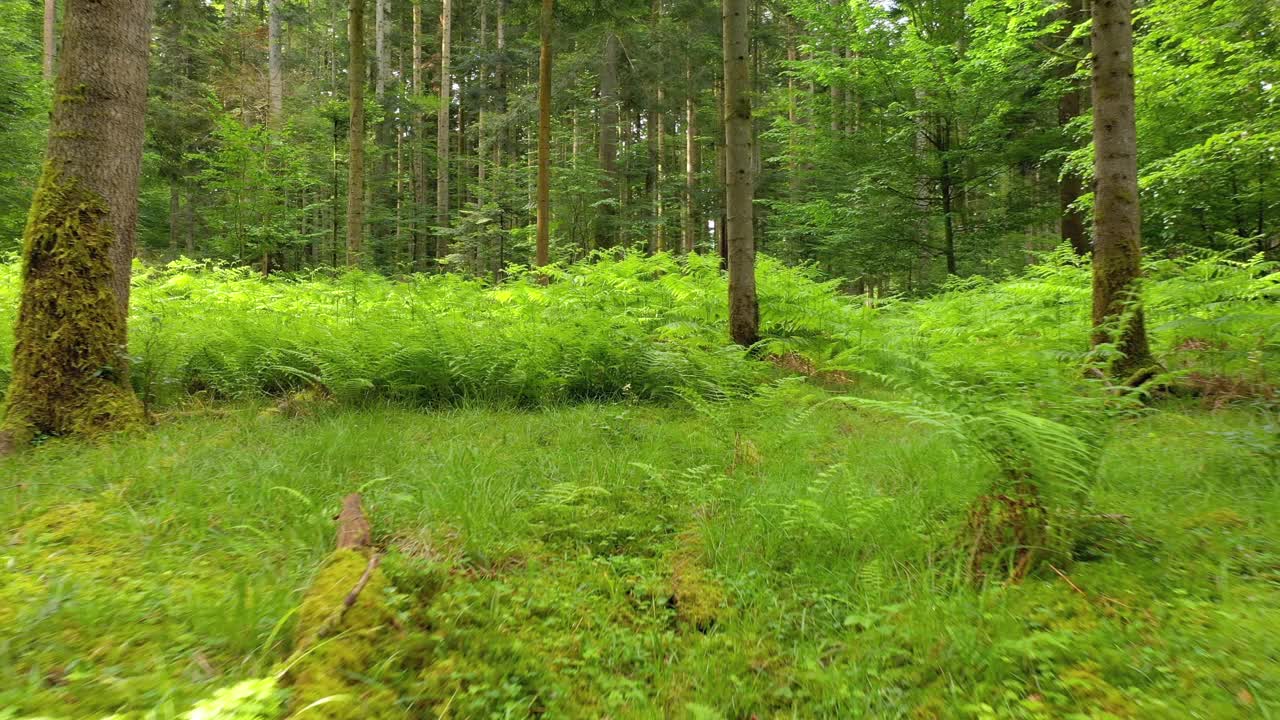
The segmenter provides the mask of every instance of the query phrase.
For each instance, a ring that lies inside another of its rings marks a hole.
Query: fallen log
[[[303,713],[310,720],[346,720],[399,717],[395,702],[386,689],[373,687],[359,681],[377,661],[379,645],[395,626],[394,615],[384,602],[388,583],[380,568],[381,557],[372,544],[371,527],[358,493],[346,496],[337,520],[336,549],[323,564],[302,601],[295,638],[295,650],[282,680],[293,688],[290,715]]]

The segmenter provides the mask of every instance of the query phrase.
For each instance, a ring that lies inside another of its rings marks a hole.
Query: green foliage
[[[1277,625],[1277,466],[1256,450],[1269,420],[1258,410],[1203,411],[1171,404],[1107,437],[1089,499],[1098,512],[1074,520],[1091,531],[1058,567],[1073,585],[1048,568],[1016,585],[975,588],[961,571],[968,557],[958,540],[975,497],[998,476],[994,467],[973,461],[954,436],[877,411],[830,403],[813,408],[820,390],[790,381],[754,401],[713,405],[714,420],[699,412],[631,405],[584,405],[530,413],[473,409],[428,413],[383,408],[288,419],[233,405],[96,446],[54,442],[29,455],[0,461],[0,472],[23,486],[0,490],[9,543],[0,554],[0,704],[18,713],[99,718],[113,712],[179,717],[195,702],[247,678],[265,678],[287,656],[302,594],[331,551],[334,509],[345,492],[364,492],[378,543],[386,546],[387,600],[400,628],[379,640],[377,659],[354,679],[361,695],[395,694],[409,716],[555,715],[559,717],[660,716],[696,705],[719,716],[1049,718],[1078,713],[1139,718],[1194,714],[1244,718],[1275,699]],[[715,608],[701,626],[681,621],[681,594]]]
[[[1090,272],[1087,262],[1077,260],[1066,247],[1046,255],[1023,275],[1000,283],[978,278],[952,281],[940,294],[918,302],[889,301],[873,323],[846,334],[851,346],[831,362],[832,368],[885,370],[896,362],[894,353],[923,360],[950,376],[984,388],[985,395],[1025,399],[1024,410],[1075,396],[1086,385],[1084,369],[1097,361],[1088,350]],[[1280,291],[1280,267],[1258,255],[1241,257],[1236,251],[1204,252],[1148,261],[1144,293],[1155,353],[1170,368],[1271,382],[1280,372],[1276,351],[1280,329],[1275,299]],[[877,359],[887,348],[889,357]]]
[[[41,79],[39,34],[40,16],[38,6],[26,0],[1,0],[0,5],[0,150],[0,252],[17,247],[40,171],[40,158],[47,121],[46,89]]]
[[[237,117],[221,116],[214,130],[215,149],[202,154],[191,154],[187,160],[204,168],[198,178],[204,188],[213,195],[213,201],[206,203],[205,216],[213,236],[211,242],[217,256],[227,258],[237,265],[257,264],[266,271],[270,270],[272,256],[305,251],[323,233],[319,229],[308,233],[304,220],[312,209],[304,203],[307,191],[315,189],[320,180],[307,174],[306,158],[299,144],[294,143],[290,133],[278,133],[261,126],[245,126]]]
[[[763,370],[723,337],[725,284],[715,260],[632,257],[554,270],[555,282],[544,288],[533,278],[494,287],[455,276],[416,276],[398,281],[356,272],[332,280],[319,275],[264,280],[246,269],[208,269],[188,261],[137,271],[133,300],[132,343],[134,382],[151,404],[180,401],[193,392],[208,397],[279,396],[312,386],[347,401],[389,399],[423,406],[478,401],[528,405],[585,399],[674,398],[676,389],[691,388],[700,394],[739,395],[748,392]],[[844,307],[825,287],[777,264],[766,261],[762,296],[779,302],[764,330],[778,337],[817,332]],[[12,266],[6,269],[6,293],[12,298],[18,274]]]

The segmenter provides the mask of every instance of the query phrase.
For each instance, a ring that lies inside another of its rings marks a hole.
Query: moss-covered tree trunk
[[[759,340],[759,310],[756,290],[753,215],[754,186],[753,165],[753,148],[754,140],[750,99],[748,9],[748,0],[723,0],[723,38],[726,204],[730,334],[734,341],[743,346],[750,346]]]
[[[1093,48],[1092,93],[1094,106],[1095,186],[1095,235],[1093,261],[1093,344],[1113,342],[1122,357],[1111,366],[1114,377],[1133,384],[1145,380],[1156,365],[1150,353],[1140,298],[1141,242],[1133,62],[1132,0],[1096,0],[1093,4]]]
[[[8,452],[39,434],[91,434],[140,422],[144,413],[129,384],[126,330],[146,105],[150,16],[150,0],[69,0],[65,6],[62,46],[45,164],[24,234],[23,287],[15,331],[16,345],[6,415],[0,430],[0,453]]]

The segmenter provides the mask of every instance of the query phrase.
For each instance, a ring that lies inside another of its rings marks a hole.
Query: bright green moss
[[[100,197],[73,179],[63,181],[52,163],[45,168],[34,199],[24,238],[23,289],[15,334],[15,353],[7,414],[0,430],[6,445],[19,446],[39,434],[66,435],[90,435],[135,425],[143,420],[142,407],[129,385],[125,318],[115,294],[115,274],[111,253],[115,240],[107,208]]]
[[[338,550],[331,555],[315,579],[299,611],[297,658],[289,673],[293,688],[292,710],[296,713],[307,707],[306,717],[320,720],[387,720],[404,717],[395,703],[395,695],[387,690],[366,685],[359,680],[382,655],[379,645],[393,629],[394,616],[385,601],[389,585],[381,569],[375,569],[353,605],[344,612],[344,600],[359,583],[369,564],[369,559],[364,553],[351,550]]]

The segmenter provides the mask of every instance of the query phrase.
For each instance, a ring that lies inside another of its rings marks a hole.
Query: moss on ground
[[[791,410],[726,409],[720,423],[677,410],[607,405],[530,414],[475,410],[425,415],[386,409],[292,420],[260,417],[260,407],[168,424],[145,436],[89,448],[58,442],[0,465],[24,487],[0,492],[0,511],[8,520],[0,560],[0,705],[25,715],[99,719],[115,711],[135,719],[158,707],[175,717],[197,700],[282,666],[305,628],[325,625],[368,565],[360,553],[329,553],[336,502],[358,488],[390,549],[376,576],[334,634],[313,641],[294,669],[291,701],[259,702],[269,720],[324,699],[306,717],[879,717],[1049,720],[1074,716],[1095,718],[1258,717],[1274,704],[1280,681],[1280,497],[1268,457],[1255,450],[1265,415],[1166,411],[1129,422],[1107,449],[1091,505],[1100,515],[1076,557],[1018,585],[975,586],[962,574],[968,557],[958,538],[973,499],[992,478],[955,462],[953,443],[886,418],[824,407],[800,430],[784,427]],[[754,463],[741,462],[740,442],[719,430],[735,426],[756,448]]]
[[[287,682],[292,688],[292,713],[297,714],[305,710],[307,717],[322,720],[395,720],[406,716],[397,706],[397,696],[388,689],[369,686],[360,680],[376,662],[394,652],[396,634],[393,627],[395,620],[387,604],[388,583],[380,568],[375,568],[349,608],[344,601],[356,589],[370,566],[369,553],[340,548],[325,561],[302,602],[299,610],[295,656],[288,661]]]

